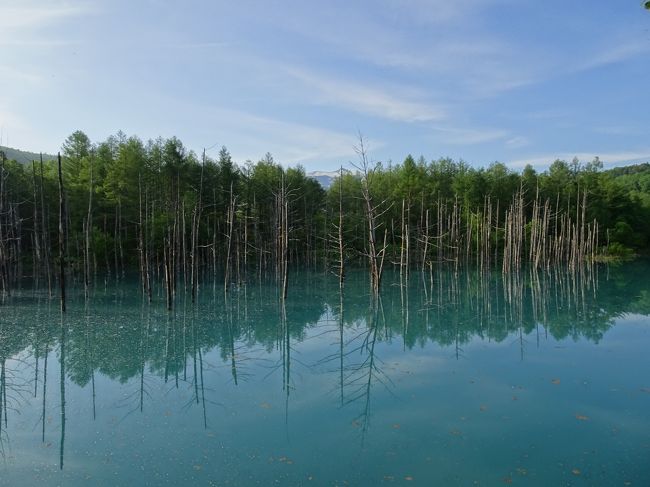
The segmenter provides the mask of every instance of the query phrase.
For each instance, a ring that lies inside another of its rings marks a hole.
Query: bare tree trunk
[[[35,281],[37,285],[40,277],[42,266],[42,259],[41,240],[39,237],[39,219],[37,197],[37,189],[36,178],[35,161],[32,161],[32,171],[33,193],[33,200],[34,204],[33,211],[33,234],[34,256],[35,254],[33,273]]]
[[[148,273],[146,267],[144,229],[142,202],[142,188],[141,175],[139,174],[138,182],[139,184],[139,208],[138,241],[139,267],[140,267],[141,285],[143,295],[149,295],[148,284]]]
[[[197,204],[196,205],[193,216],[191,252],[191,295],[192,303],[195,302],[198,283],[198,237],[202,208],[203,177],[205,161],[205,149],[204,149],[201,169],[200,184]]]
[[[58,160],[59,201],[59,263],[60,293],[61,311],[66,312],[66,284],[65,280],[66,258],[66,244],[65,229],[66,215],[63,178],[60,152],[57,156]]]
[[[85,257],[84,262],[84,286],[85,298],[87,299],[89,295],[90,277],[90,264],[91,258],[90,254],[91,248],[91,239],[93,222],[92,215],[93,191],[93,171],[94,155],[91,154],[89,166],[90,171],[89,190],[88,210],[87,215],[85,233],[85,249],[84,253]]]
[[[5,216],[4,215],[4,202],[6,197],[5,172],[5,153],[0,150],[0,289],[4,292],[9,292],[9,278],[7,247],[3,229]]]
[[[46,211],[45,200],[45,196],[43,160],[42,154],[40,154],[40,193],[42,236],[41,240],[43,247],[43,252],[45,271],[47,275],[48,287],[48,295],[52,297],[52,273],[50,259],[50,246],[49,223],[48,213]]]
[[[227,238],[227,247],[225,260],[224,277],[224,289],[227,293],[230,275],[232,244],[234,225],[235,212],[236,198],[233,191],[233,185],[231,181],[230,194],[230,201],[228,209],[227,220],[228,229]]]
[[[343,230],[343,198],[342,194],[343,190],[343,169],[341,165],[339,176],[339,212],[338,235],[339,264],[339,287],[342,288],[344,280],[344,253]]]

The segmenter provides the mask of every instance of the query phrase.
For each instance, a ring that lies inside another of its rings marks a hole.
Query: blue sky
[[[650,15],[637,0],[422,0],[314,1],[272,0],[204,1],[130,0],[65,1],[0,0],[0,124],[3,145],[35,151],[56,152],[67,135],[80,128],[97,142],[120,130],[146,138],[177,136],[197,153],[207,146],[215,156],[221,144],[228,147],[236,161],[259,160],[268,150],[281,164],[301,164],[308,170],[331,170],[356,159],[354,149],[359,131],[366,137],[373,160],[400,162],[409,153],[431,159],[448,156],[481,167],[498,160],[520,170],[527,162],[543,169],[556,158],[590,160],[597,155],[608,165],[650,160]]]

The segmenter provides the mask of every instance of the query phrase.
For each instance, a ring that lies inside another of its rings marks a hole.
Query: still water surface
[[[197,305],[179,298],[174,312],[167,313],[161,296],[151,306],[142,303],[136,283],[104,286],[86,303],[78,292],[62,319],[56,301],[26,288],[0,304],[0,348],[2,404],[0,486],[145,485],[529,485],[650,486],[650,267],[646,261],[577,275],[524,273],[504,279],[500,274],[459,273],[412,274],[407,286],[399,286],[399,275],[387,274],[379,305],[372,306],[365,273],[351,273],[341,296],[336,278],[319,274],[293,274],[286,307],[281,306],[273,283],[252,283],[224,295],[222,288],[203,287]]]

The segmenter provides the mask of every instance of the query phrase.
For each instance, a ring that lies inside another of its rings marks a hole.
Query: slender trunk
[[[66,258],[66,246],[65,229],[66,215],[63,178],[60,152],[57,157],[58,161],[59,200],[59,259],[60,297],[61,311],[66,312],[66,284],[65,280]]]
[[[47,275],[48,287],[48,296],[52,296],[52,275],[50,260],[50,247],[49,224],[49,219],[46,210],[44,192],[45,194],[44,178],[43,157],[40,153],[40,193],[42,236],[41,240],[43,247],[43,252],[45,271]]]
[[[204,150],[202,163],[198,199],[193,217],[192,234],[191,265],[191,298],[193,303],[195,302],[198,285],[198,248],[198,237],[202,208],[203,177],[205,161],[205,148]]]
[[[35,161],[32,161],[32,171],[33,193],[33,240],[35,259],[33,273],[37,283],[40,276],[42,267],[42,259],[41,240],[39,237],[39,219],[37,197],[37,189],[36,178]]]
[[[91,154],[89,165],[89,192],[88,209],[86,222],[85,235],[84,283],[85,298],[88,299],[90,282],[90,263],[91,239],[93,222],[92,215],[93,191],[93,168],[94,156]]]

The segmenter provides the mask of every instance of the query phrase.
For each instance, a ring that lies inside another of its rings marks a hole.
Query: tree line
[[[197,293],[199,285],[228,288],[247,281],[272,277],[278,280],[281,298],[286,297],[289,270],[299,267],[336,272],[342,286],[348,266],[368,266],[372,291],[378,293],[384,268],[397,267],[405,280],[413,270],[429,272],[440,267],[474,266],[484,270],[516,271],[527,265],[541,270],[560,265],[576,269],[585,261],[592,261],[605,254],[622,254],[647,249],[650,242],[650,206],[647,195],[618,174],[602,170],[602,162],[556,161],[541,174],[528,165],[519,173],[498,162],[481,169],[446,158],[430,161],[409,156],[400,164],[372,162],[360,137],[357,160],[340,169],[339,176],[326,191],[300,167],[284,168],[269,154],[256,163],[236,164],[225,146],[215,158],[188,150],[177,137],[145,141],[119,133],[95,144],[82,131],[76,131],[64,141],[58,160],[36,160],[26,164],[2,158],[0,169],[0,290],[7,293],[27,277],[53,292],[67,276],[87,292],[100,280],[120,280],[137,271],[143,294],[152,300],[154,286],[164,290],[169,308],[178,292]]]

